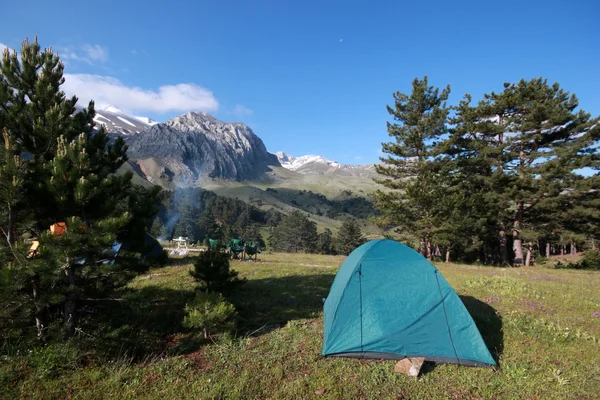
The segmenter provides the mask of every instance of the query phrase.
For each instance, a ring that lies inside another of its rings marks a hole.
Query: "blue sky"
[[[38,35],[42,47],[51,46],[65,58],[68,89],[83,98],[94,98],[132,112],[163,121],[191,109],[208,111],[220,120],[245,122],[262,138],[270,152],[282,150],[294,155],[319,154],[344,163],[377,162],[381,142],[388,141],[386,122],[389,118],[385,106],[392,103],[392,92],[409,91],[412,78],[428,75],[431,83],[439,86],[452,85],[451,103],[457,103],[466,91],[479,100],[483,93],[502,89],[502,82],[542,76],[579,96],[581,107],[595,116],[600,114],[600,1],[428,1],[417,5],[399,1],[177,1],[143,2],[106,0],[101,2],[65,1],[61,2],[29,1],[26,8],[17,1],[3,2],[0,46],[19,47],[22,39]]]

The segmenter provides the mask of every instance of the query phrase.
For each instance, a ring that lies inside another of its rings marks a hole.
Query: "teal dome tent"
[[[496,364],[470,315],[460,298],[434,265],[416,251],[401,243],[390,240],[375,240],[364,244],[353,251],[342,265],[336,276],[324,305],[324,341],[322,355],[329,356],[387,359],[401,359],[407,357],[423,357],[427,361],[474,366],[492,366]]]

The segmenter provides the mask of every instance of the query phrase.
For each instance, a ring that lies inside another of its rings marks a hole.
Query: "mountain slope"
[[[265,145],[259,137],[255,135],[251,129],[242,123],[228,123],[220,121],[206,113],[190,112],[164,123],[154,125],[138,134],[127,137],[130,158],[142,163],[149,158],[156,160],[164,167],[163,176],[171,175],[173,184],[181,186],[190,186],[197,185],[207,180],[233,180],[238,181],[262,179],[269,166],[280,166],[276,156],[267,152]],[[152,180],[158,177],[146,176]]]
[[[97,110],[93,121],[98,125],[96,126],[103,125],[110,137],[135,135],[158,123],[147,117],[135,117],[130,115],[111,105],[110,105]]]
[[[281,166],[287,169],[305,175],[328,175],[353,176],[374,177],[376,174],[374,164],[351,165],[339,163],[328,159],[322,156],[314,155],[308,155],[297,157],[281,152],[276,153]]]

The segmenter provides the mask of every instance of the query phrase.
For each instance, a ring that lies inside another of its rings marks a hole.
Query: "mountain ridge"
[[[240,122],[231,123],[220,121],[206,112],[189,112],[162,123],[158,123],[135,135],[128,136],[129,155],[133,159],[141,161],[151,159],[159,160],[172,175],[174,184],[182,186],[195,186],[207,178],[239,181],[261,179],[270,166],[280,166],[276,156],[268,152],[262,140],[248,127]]]

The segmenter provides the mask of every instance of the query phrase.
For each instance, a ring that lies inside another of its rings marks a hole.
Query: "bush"
[[[561,269],[585,269],[600,270],[600,250],[588,250],[584,252],[583,258],[577,262],[570,262],[566,264],[562,264],[562,263],[558,261],[554,268]]]
[[[194,264],[194,270],[190,272],[191,276],[199,283],[198,289],[202,291],[212,291],[227,294],[245,281],[238,278],[238,272],[230,269],[229,256],[218,249],[210,249],[201,253]]]
[[[548,260],[548,258],[544,256],[538,255],[540,256],[535,257],[535,259],[534,263],[538,265],[543,265],[547,264]]]
[[[583,264],[583,269],[599,269],[600,271],[600,251],[598,250],[588,250],[584,252],[584,254],[580,264]]]
[[[221,294],[210,292],[202,292],[197,294],[190,304],[186,304],[185,311],[186,315],[183,322],[184,327],[192,329],[202,329],[205,338],[208,338],[209,334],[220,333],[229,331],[233,329],[234,325],[233,319],[235,315],[235,309],[233,305],[225,300]]]

